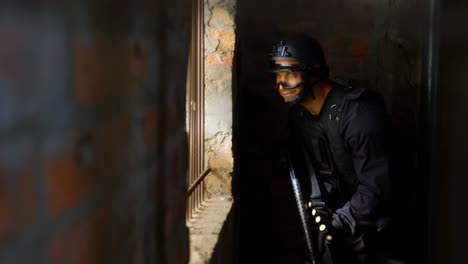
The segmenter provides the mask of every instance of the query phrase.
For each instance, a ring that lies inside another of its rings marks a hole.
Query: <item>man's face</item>
[[[276,83],[279,84],[280,82],[285,84],[288,86],[294,86],[302,82],[302,77],[301,72],[295,71],[285,71],[276,73]],[[295,88],[291,89],[285,89],[281,83],[278,87],[279,94],[283,97],[285,101],[289,101],[295,97],[301,92],[304,87],[301,85]],[[288,65],[301,64],[297,61],[283,60],[278,60],[274,62],[277,64]]]

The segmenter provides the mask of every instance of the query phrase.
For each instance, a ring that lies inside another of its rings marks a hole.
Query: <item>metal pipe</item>
[[[199,186],[199,185],[204,179],[211,171],[211,168],[207,168],[191,185],[188,189],[187,194],[189,197],[191,194],[195,189],[195,188]]]
[[[421,113],[422,111],[422,124],[421,131],[424,136],[422,144],[422,164],[426,164],[421,175],[429,175],[429,181],[427,184],[426,192],[427,202],[428,224],[427,233],[429,238],[424,241],[428,241],[426,254],[428,259],[434,259],[434,246],[431,241],[433,241],[434,235],[432,231],[434,228],[434,212],[431,207],[435,204],[433,200],[433,196],[437,182],[436,179],[435,156],[437,145],[437,130],[439,123],[439,95],[440,91],[439,84],[439,57],[440,35],[440,0],[429,0],[428,3],[426,27],[428,31],[425,48],[425,60],[423,64],[422,78],[423,82],[422,98],[423,98]]]

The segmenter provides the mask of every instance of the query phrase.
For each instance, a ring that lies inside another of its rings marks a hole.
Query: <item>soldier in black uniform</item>
[[[341,85],[328,79],[329,71],[322,48],[316,40],[308,37],[296,37],[282,40],[274,46],[270,56],[271,70],[274,74],[274,84],[279,94],[290,107],[289,116],[289,144],[292,148],[296,163],[304,168],[313,166],[321,193],[320,199],[325,203],[325,209],[328,213],[329,225],[326,231],[334,236],[329,246],[333,263],[377,263],[377,235],[384,230],[389,219],[386,209],[390,200],[389,160],[385,145],[385,136],[387,115],[382,98],[370,90]],[[311,188],[304,192],[311,196]],[[330,262],[325,258],[322,262]]]

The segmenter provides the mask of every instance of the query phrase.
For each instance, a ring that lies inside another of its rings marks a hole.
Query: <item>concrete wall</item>
[[[468,43],[468,29],[462,26],[465,20],[465,15],[468,11],[468,2],[451,0],[449,1],[441,1],[441,8],[437,11],[440,15],[440,35],[439,52],[440,58],[439,71],[440,75],[439,90],[436,107],[438,120],[437,125],[435,147],[432,169],[433,180],[431,186],[430,200],[431,210],[431,247],[432,263],[468,263],[468,253],[465,244],[465,240],[468,234],[468,229],[466,224],[468,220],[468,196],[466,191],[468,170],[468,126],[466,121],[468,114],[468,80],[467,76],[468,68],[468,53],[466,47]]]
[[[296,226],[295,209],[288,210],[288,205],[293,205],[287,175],[280,174],[275,162],[275,142],[281,135],[286,124],[286,109],[271,84],[271,78],[266,72],[268,65],[267,56],[280,33],[293,32],[309,34],[322,42],[330,68],[332,78],[343,83],[351,82],[367,86],[383,94],[396,126],[402,128],[393,135],[400,140],[394,145],[405,146],[404,154],[409,156],[405,165],[409,172],[416,170],[419,162],[418,141],[420,122],[419,117],[421,106],[421,72],[425,15],[425,2],[420,0],[406,1],[335,0],[325,1],[312,1],[302,0],[288,1],[238,0],[236,66],[234,94],[235,102],[235,154],[236,164],[233,181],[234,198],[239,200],[241,230],[240,237],[240,254],[247,259],[262,260],[269,251],[277,252],[273,259],[289,254],[299,254],[300,241],[294,245],[294,238],[301,235],[288,237]],[[421,211],[414,212],[411,219],[420,221],[416,230],[418,241],[414,242],[416,255],[424,254],[425,207],[421,205]],[[415,182],[427,182],[428,178],[416,173],[407,178]],[[422,187],[416,196],[425,205],[426,190]]]
[[[185,111],[185,80],[189,39],[190,3],[184,0],[158,1],[103,1],[62,2],[50,1],[3,1],[0,5],[0,239],[0,263],[186,263],[188,259],[188,241],[185,223],[186,158]]]
[[[207,177],[206,184],[208,192],[215,194],[230,194],[231,190],[230,183],[233,166],[232,143],[232,75],[233,56],[235,45],[235,25],[234,21],[235,13],[235,0],[205,0],[205,105],[205,159],[209,167],[211,167],[213,172]]]

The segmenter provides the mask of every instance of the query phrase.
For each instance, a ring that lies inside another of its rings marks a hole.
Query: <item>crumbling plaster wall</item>
[[[235,9],[235,0],[205,0],[205,112],[205,160],[208,166],[212,168],[212,172],[206,181],[207,187],[209,193],[223,194],[230,193],[230,188],[231,174],[233,166],[232,143],[232,76],[233,54],[235,46],[235,25],[234,21]]]

